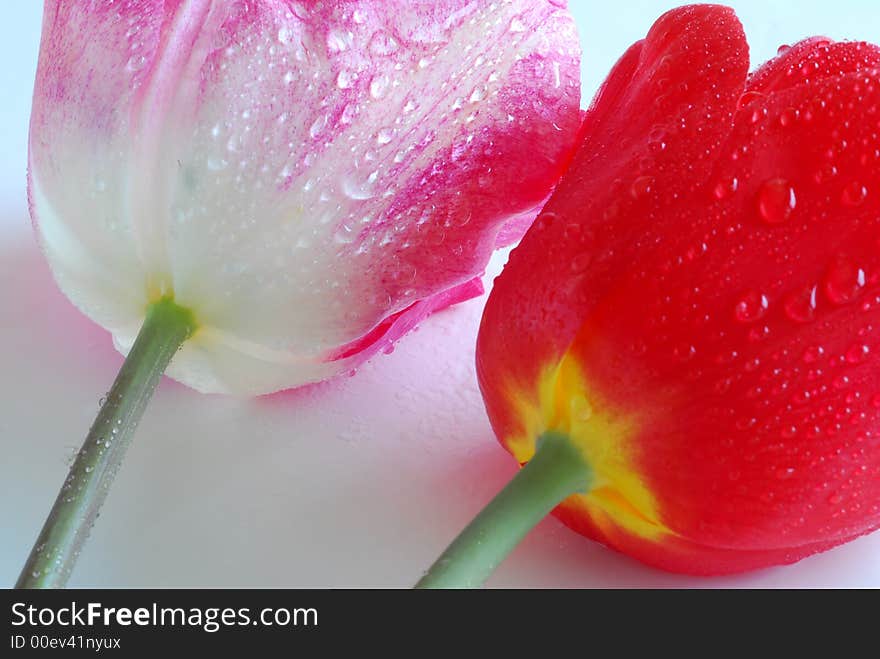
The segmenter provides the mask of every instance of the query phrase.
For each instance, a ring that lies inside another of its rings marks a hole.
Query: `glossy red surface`
[[[497,281],[485,311],[478,344],[478,374],[492,424],[503,444],[524,431],[520,407],[511,400],[510,387],[535,394],[541,374],[567,356],[577,362],[609,413],[636,420],[625,442],[630,467],[654,498],[655,511],[642,511],[662,532],[647,538],[619,525],[600,524],[571,500],[556,511],[570,527],[652,565],[679,572],[717,574],[791,562],[880,527],[880,151],[880,49],[873,45],[812,38],[788,48],[750,75],[746,39],[731,9],[695,5],[667,13],[616,65],[587,115],[573,165]]]

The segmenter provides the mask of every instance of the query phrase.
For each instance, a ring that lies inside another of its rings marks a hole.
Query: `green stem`
[[[162,374],[182,344],[196,330],[192,313],[179,306],[170,298],[164,298],[149,306],[144,324],[74,462],[16,584],[16,588],[64,588],[81,549],[97,517],[130,443],[133,433]]]
[[[500,563],[538,522],[563,500],[575,493],[588,491],[593,474],[581,453],[565,434],[548,432],[538,439],[535,455],[465,529],[452,543],[418,583],[415,588],[471,588],[481,586]]]

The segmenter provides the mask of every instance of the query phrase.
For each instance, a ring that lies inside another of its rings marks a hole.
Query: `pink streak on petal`
[[[330,354],[325,361],[329,362],[357,357],[351,366],[368,359],[381,348],[389,346],[416,326],[429,315],[453,305],[481,296],[484,292],[481,278],[477,277],[465,283],[439,293],[415,303],[408,308],[386,319],[378,326],[362,337]]]
[[[579,123],[579,50],[571,16],[550,0],[471,1],[342,0],[336,2],[261,0],[122,0],[112,3],[47,0],[30,140],[33,216],[60,286],[83,311],[109,329],[121,346],[130,344],[149,294],[172,289],[181,303],[193,308],[217,342],[178,355],[171,373],[200,390],[257,393],[327,377],[397,337],[426,314],[476,291],[470,285],[497,245],[513,243],[526,228],[568,164]],[[363,353],[337,358],[354,345]]]

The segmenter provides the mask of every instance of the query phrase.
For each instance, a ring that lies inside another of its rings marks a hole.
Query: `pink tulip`
[[[129,350],[151,302],[168,295],[193,312],[200,329],[170,364],[169,375],[201,391],[260,394],[319,380],[347,371],[397,338],[433,310],[480,293],[479,277],[506,224],[512,233],[540,207],[568,162],[579,123],[579,49],[573,21],[560,0],[469,1],[345,0],[334,2],[168,0],[47,0],[31,125],[29,190],[35,227],[61,289],[84,313],[111,332],[120,351]]]

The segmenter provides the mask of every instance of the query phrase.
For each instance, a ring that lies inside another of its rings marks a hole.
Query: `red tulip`
[[[654,566],[683,573],[722,574],[793,562],[880,528],[880,74],[880,47],[813,37],[789,48],[751,74],[743,29],[730,8],[694,5],[666,13],[617,63],[587,114],[571,168],[497,281],[483,317],[477,349],[478,374],[491,421],[501,443],[523,464],[533,457],[537,437],[550,431],[567,436],[580,452],[591,474],[587,491],[566,498],[554,512],[572,529]]]

